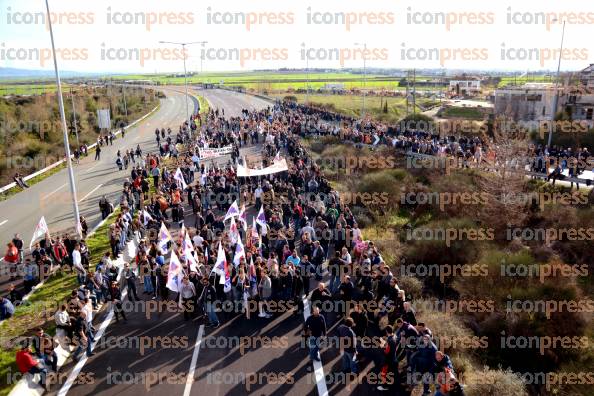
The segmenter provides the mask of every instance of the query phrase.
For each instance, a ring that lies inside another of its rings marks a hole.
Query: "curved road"
[[[123,183],[129,176],[131,168],[119,172],[115,163],[116,155],[118,148],[123,151],[140,145],[144,153],[157,151],[157,146],[154,137],[154,128],[171,127],[175,134],[186,115],[183,91],[180,87],[164,87],[167,98],[161,100],[161,107],[144,120],[126,131],[125,138],[118,137],[112,146],[104,146],[99,161],[94,161],[94,152],[82,160],[79,165],[74,165],[74,173],[80,212],[87,220],[90,230],[102,220],[97,205],[103,194],[113,203],[118,200]],[[41,216],[45,217],[52,236],[74,230],[74,218],[67,170],[64,169],[4,201],[0,202],[0,243],[4,244],[11,240],[16,232],[20,234],[27,248],[35,228]],[[270,103],[248,95],[222,90],[194,90],[194,92],[204,96],[213,108],[224,108],[227,115],[239,115],[242,108],[266,107]],[[198,106],[195,98],[189,105],[189,112],[193,112]],[[0,290],[6,286],[7,276],[0,276]]]

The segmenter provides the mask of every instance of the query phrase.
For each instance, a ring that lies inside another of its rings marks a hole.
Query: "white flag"
[[[225,221],[231,218],[238,216],[240,214],[238,205],[237,200],[233,202],[233,203],[229,208],[225,217],[223,221]]]
[[[49,233],[49,229],[45,220],[44,216],[42,216],[34,231],[30,245],[30,249],[31,249],[34,242],[39,238],[44,236]]]
[[[181,288],[181,284],[182,266],[176,254],[172,250],[169,266],[166,287],[171,290],[175,292],[179,292]]]
[[[188,187],[186,183],[182,171],[181,173],[181,169],[178,167],[174,175],[174,179],[176,180],[179,187],[183,190],[184,190]]]
[[[189,264],[190,271],[197,272],[198,272],[198,263],[196,259],[193,254],[193,251],[186,248],[184,251],[184,256]]]
[[[234,217],[232,217],[229,231],[229,235],[230,239],[233,244],[237,243],[237,241],[241,239],[240,236]]]
[[[239,239],[236,245],[236,248],[234,257],[233,262],[236,267],[240,264],[240,261],[243,256],[244,260],[246,259],[244,247],[242,243],[241,239]]]
[[[265,213],[262,205],[258,214],[256,218],[256,223],[261,226],[261,233],[264,237],[267,233],[267,224],[265,216]]]
[[[170,233],[162,221],[162,224],[159,233],[159,239],[158,246],[161,250],[164,255],[168,252],[168,250],[167,246],[168,242],[172,241],[172,238]]]
[[[245,208],[245,204],[243,204],[238,217],[239,222],[241,222],[243,230],[246,231],[247,231],[247,214]]]

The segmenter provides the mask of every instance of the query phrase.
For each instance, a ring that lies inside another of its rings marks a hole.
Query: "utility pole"
[[[553,102],[552,119],[550,125],[548,140],[547,147],[551,148],[550,147],[552,142],[552,138],[554,127],[554,121],[556,114],[558,105],[559,95],[560,68],[561,62],[561,56],[563,49],[564,36],[565,28],[565,21],[563,21],[562,34],[560,48],[557,71],[555,89],[555,96]]]
[[[125,112],[126,120],[126,124],[128,121],[128,116],[127,105],[125,91],[125,86],[123,86],[122,89],[123,97]]]
[[[413,98],[413,114],[416,114],[416,69],[413,69],[413,94],[412,92]]]
[[[362,106],[361,117],[364,118],[366,114],[366,60],[367,56],[363,55],[363,78],[362,95],[363,93],[362,102]],[[366,43],[355,43],[354,45],[358,46],[362,45],[363,46],[364,54],[366,54],[367,48],[367,47]]]
[[[307,78],[306,95],[305,104],[307,105],[309,102],[309,88],[310,84],[309,65],[309,58],[306,50],[306,70]]]

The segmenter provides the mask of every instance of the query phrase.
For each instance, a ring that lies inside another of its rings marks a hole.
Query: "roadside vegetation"
[[[523,396],[528,394],[591,395],[591,388],[587,385],[553,385],[548,394],[538,386],[525,386],[513,372],[583,372],[594,363],[594,342],[591,313],[558,311],[551,314],[528,312],[508,312],[508,300],[580,300],[592,298],[593,263],[594,247],[590,241],[554,241],[548,244],[538,240],[532,241],[506,238],[507,224],[522,228],[588,228],[594,224],[594,194],[584,189],[581,193],[584,204],[575,205],[547,204],[541,207],[530,202],[509,205],[501,202],[501,193],[569,192],[566,188],[528,179],[509,177],[505,180],[493,174],[484,174],[473,169],[454,170],[448,175],[436,169],[406,169],[403,156],[387,148],[369,149],[341,143],[335,138],[326,137],[303,141],[315,161],[340,155],[357,156],[362,164],[373,158],[397,157],[392,168],[377,169],[362,167],[348,173],[342,168],[323,166],[322,171],[331,181],[333,187],[341,193],[366,192],[370,194],[388,194],[386,202],[351,202],[351,206],[366,239],[374,240],[405,292],[421,309],[417,311],[417,319],[426,322],[438,340],[461,336],[485,338],[485,347],[470,348],[459,345],[446,346],[444,351],[452,356],[457,374],[467,386],[468,395],[502,395]],[[537,348],[500,348],[502,334],[510,336],[574,337],[590,341],[580,348],[549,348],[543,353]],[[480,241],[461,238],[447,244],[443,240],[410,238],[410,231],[428,229],[464,229],[493,228],[494,238]],[[408,192],[485,194],[485,203],[472,205],[452,204],[441,206],[435,201],[420,205],[408,202],[401,197]],[[537,276],[505,276],[501,274],[501,265],[534,267],[576,266],[585,270],[581,274],[548,276],[541,279]],[[486,276],[464,276],[457,274],[440,279],[439,275],[419,276],[406,268],[432,265],[444,266],[462,265],[487,269]],[[459,302],[471,300],[493,301],[493,310],[476,310],[460,309],[449,313],[424,302],[440,300]]]
[[[9,184],[16,171],[25,176],[64,158],[63,136],[57,97],[54,93],[37,96],[15,96],[8,98],[0,98],[0,185]],[[97,109],[111,109],[112,127],[124,126],[152,110],[158,103],[158,96],[151,90],[147,90],[127,88],[125,105],[123,98],[124,94],[120,88],[96,88],[87,87],[77,89],[74,94],[78,135],[78,143],[90,145],[96,141],[100,132],[97,119]],[[78,148],[72,109],[72,102],[69,93],[64,91],[65,112],[70,135],[71,150]]]
[[[0,331],[2,342],[0,346],[0,396],[4,396],[8,394],[15,384],[7,383],[7,379],[10,375],[18,372],[15,362],[15,355],[18,348],[18,340],[33,335],[38,327],[42,327],[46,333],[53,336],[56,330],[53,316],[60,304],[66,302],[72,291],[78,287],[75,271],[58,269],[46,278],[43,284],[31,294],[30,298],[17,307],[14,314],[11,318],[0,323]],[[110,251],[108,232],[109,227],[116,219],[120,210],[118,207],[105,222],[86,241],[90,254],[89,266],[93,269],[100,260],[105,252]]]

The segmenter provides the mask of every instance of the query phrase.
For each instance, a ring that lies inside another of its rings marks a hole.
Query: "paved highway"
[[[52,386],[49,395],[134,395],[143,394],[192,396],[243,395],[361,395],[374,394],[374,389],[367,385],[344,386],[343,381],[324,380],[325,375],[336,374],[341,363],[336,347],[322,350],[322,364],[313,365],[302,343],[301,332],[304,316],[291,310],[278,314],[271,319],[257,318],[246,320],[244,316],[234,313],[219,313],[220,328],[204,327],[200,317],[184,322],[183,315],[170,309],[160,309],[150,314],[137,306],[127,313],[128,323],[111,323],[92,357],[88,358],[82,366],[69,362],[61,371],[63,376],[60,383]],[[236,115],[244,108],[269,106],[266,101],[239,94],[222,91],[205,91],[204,95],[213,107],[224,108],[227,116]],[[330,335],[334,334],[339,318],[333,315],[328,316]],[[76,381],[63,388],[67,376],[74,371],[78,375]],[[364,373],[373,366],[369,360],[359,364]],[[139,288],[139,297],[147,303],[151,297],[143,294]],[[192,225],[191,218],[186,218],[188,225]],[[171,229],[175,236],[177,229]],[[238,343],[241,338],[245,344]],[[139,306],[147,307],[144,302]]]
[[[161,100],[161,107],[141,122],[127,130],[124,138],[118,137],[112,146],[103,146],[100,161],[94,161],[94,152],[74,166],[75,181],[80,212],[87,220],[90,229],[100,222],[101,218],[98,207],[99,201],[104,194],[113,204],[118,200],[123,183],[129,177],[130,169],[119,171],[115,163],[117,150],[135,149],[139,143],[144,153],[157,151],[154,129],[171,127],[175,134],[186,116],[183,90],[179,87],[165,87],[164,91],[168,97]],[[74,220],[72,202],[67,170],[64,169],[4,201],[0,202],[0,241],[3,245],[12,239],[15,233],[20,233],[27,248],[40,217],[44,215],[52,235],[74,230]],[[270,103],[251,96],[223,90],[206,90],[198,92],[206,98],[213,108],[225,108],[230,114],[239,115],[242,108],[266,107]],[[0,290],[4,290],[8,283],[8,275],[3,273],[0,277]],[[189,109],[190,115],[198,107],[197,100],[189,101]]]

